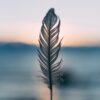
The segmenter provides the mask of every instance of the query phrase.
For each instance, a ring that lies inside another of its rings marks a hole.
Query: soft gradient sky
[[[61,28],[60,37],[64,37],[62,43],[63,45],[70,46],[81,46],[100,45],[100,0],[0,0],[0,42],[21,42],[28,43],[32,44],[37,43],[39,33],[41,25],[42,20],[49,8],[53,7],[58,15],[60,16],[61,20]]]

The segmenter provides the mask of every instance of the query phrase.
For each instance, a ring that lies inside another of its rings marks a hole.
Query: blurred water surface
[[[39,98],[43,98],[43,100],[48,100],[49,94],[49,92],[46,86],[44,85],[42,86],[40,81],[37,76],[41,73],[40,71],[36,49],[34,46],[24,44],[16,43],[9,43],[7,44],[0,44],[0,100],[42,100],[42,99]],[[71,83],[68,85],[67,85],[60,87],[54,89],[55,100],[99,100],[100,96],[100,48],[98,47],[67,47],[61,49],[60,56],[63,60],[63,64],[62,65],[65,71],[71,74]]]

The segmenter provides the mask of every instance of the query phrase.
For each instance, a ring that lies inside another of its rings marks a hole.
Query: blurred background
[[[0,0],[0,100],[49,100],[49,91],[46,85],[40,80],[38,76],[41,72],[38,61],[37,51],[38,45],[38,38],[40,31],[42,20],[46,13],[51,7],[55,8],[56,14],[60,17],[61,21],[60,34],[61,39],[63,36],[62,46],[59,57],[63,59],[62,67],[62,73],[61,80],[57,81],[58,85],[54,87],[54,100],[99,100],[100,96],[100,77],[99,79],[100,73],[100,5],[100,0],[83,0],[85,1],[76,0],[49,0]]]

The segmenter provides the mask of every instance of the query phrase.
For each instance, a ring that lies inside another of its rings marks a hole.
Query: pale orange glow
[[[38,94],[41,100],[50,100],[50,91],[46,84],[42,84],[41,82],[41,85],[38,90],[38,93],[40,94]],[[56,92],[58,92],[54,86],[53,91],[53,100],[58,100],[58,93]]]
[[[5,29],[5,25],[2,25],[2,28],[0,28],[0,32],[2,33],[6,33],[6,36],[2,34],[1,36],[0,34],[0,41],[11,42],[20,42],[30,44],[34,44],[38,45],[38,41],[41,25],[42,24],[36,23],[31,22],[33,23],[26,22],[28,23],[23,23],[17,24],[19,23],[10,24],[8,28],[7,26]],[[98,45],[100,42],[100,38],[98,37],[97,39],[97,36],[95,38],[95,35],[98,35],[100,33],[90,32],[83,32],[81,28],[81,27],[75,25],[69,24],[64,24],[68,22],[65,22],[63,21],[60,28],[60,40],[63,36],[62,45],[63,46],[83,46],[94,45]]]
[[[73,41],[67,40],[63,40],[64,43],[63,46],[88,46],[95,45],[99,45],[98,42],[100,42],[100,41],[94,40],[89,39],[91,40],[87,39],[84,39],[86,40],[71,40]]]

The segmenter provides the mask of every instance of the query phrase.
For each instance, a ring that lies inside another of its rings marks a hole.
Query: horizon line
[[[38,47],[39,47],[39,45],[34,43],[29,43],[25,42],[27,43],[18,41],[11,42],[11,41],[8,42],[4,41],[0,41],[0,44],[21,44],[32,45]],[[100,47],[100,44],[94,44],[96,45],[92,44],[91,45],[87,44],[89,45],[63,45],[60,47]]]

